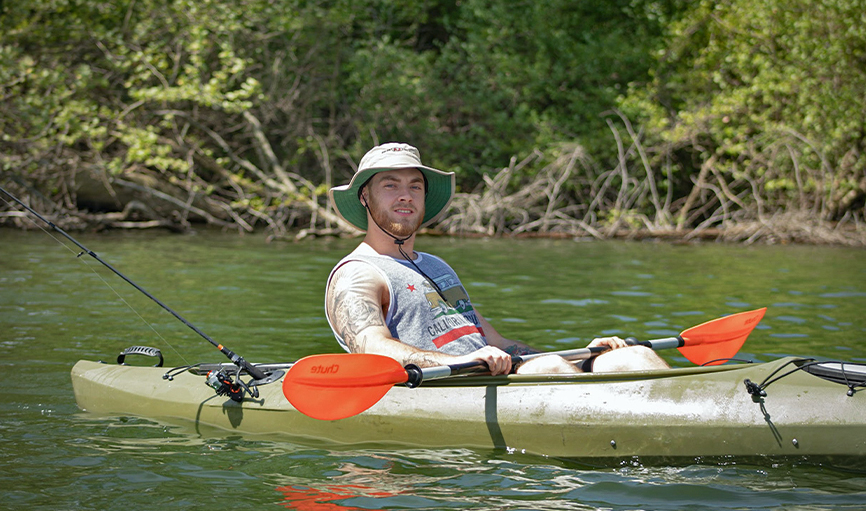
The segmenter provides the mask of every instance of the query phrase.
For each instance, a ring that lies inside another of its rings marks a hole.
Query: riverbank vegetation
[[[459,192],[438,230],[449,234],[708,239],[754,242],[815,242],[866,245],[866,25],[864,0],[713,1],[645,0],[514,2],[473,0],[429,0],[420,2],[248,0],[229,3],[212,0],[35,0],[0,3],[0,183],[68,229],[163,228],[182,231],[204,223],[239,232],[265,230],[276,238],[353,234],[328,206],[327,188],[347,182],[364,152],[377,143],[399,140],[418,146],[426,164],[457,172]],[[0,224],[28,226],[11,205],[0,201]]]

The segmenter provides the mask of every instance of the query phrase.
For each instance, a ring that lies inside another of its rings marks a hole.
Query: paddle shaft
[[[102,259],[95,253],[87,248],[62,229],[44,217],[6,190],[0,187],[1,191],[33,215],[73,243],[82,251],[78,257],[86,253],[153,301],[203,338],[216,347],[234,363],[249,374],[256,380],[266,379],[267,375],[235,353],[212,339],[206,334],[175,311]]]
[[[482,361],[472,361],[464,363],[423,368],[412,365],[405,367],[408,375],[407,385],[411,388],[417,387],[424,381],[445,378],[459,374],[466,374],[487,371],[487,364]],[[516,365],[540,357],[554,355],[559,356],[567,360],[584,360],[596,356],[609,350],[607,346],[600,346],[548,352],[544,352],[521,355],[512,355],[512,364]],[[645,341],[639,341],[632,338],[626,339],[626,343],[631,346],[639,345],[648,347],[654,350],[683,347],[684,341],[681,336]]]
[[[336,420],[359,414],[374,405],[395,385],[403,384],[415,388],[426,379],[446,378],[455,374],[484,372],[489,370],[485,362],[479,360],[424,369],[411,365],[404,367],[395,359],[385,355],[344,353],[313,355],[297,361],[283,380],[283,392],[288,401],[301,413],[320,420]],[[648,341],[626,340],[626,344],[647,346],[654,350],[675,347],[691,362],[700,365],[707,365],[730,359],[739,349],[766,312],[766,307],[711,320],[685,330],[677,336]],[[609,350],[605,345],[585,348],[516,356],[512,356],[512,362],[516,364],[542,356],[557,355],[570,359],[586,359]]]

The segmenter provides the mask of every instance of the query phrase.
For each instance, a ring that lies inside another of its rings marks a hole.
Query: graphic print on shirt
[[[428,283],[425,280],[422,284],[425,296],[430,306],[431,310],[436,311],[434,318],[456,314],[462,314],[473,310],[472,306],[465,288],[457,281],[448,275],[444,275],[434,280],[441,290],[441,294]]]
[[[434,345],[439,348],[465,335],[476,334],[484,335],[482,330],[477,325],[477,319],[465,288],[457,281],[446,274],[435,280],[446,300],[426,281],[417,286],[412,286],[413,290],[421,288],[433,314],[433,321],[427,328],[427,332],[430,336]]]

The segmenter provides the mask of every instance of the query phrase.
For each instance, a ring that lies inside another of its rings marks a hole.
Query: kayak
[[[866,456],[866,393],[857,390],[866,380],[866,365],[787,357],[769,362],[676,368],[654,371],[560,375],[457,376],[426,382],[416,388],[395,384],[380,400],[359,414],[339,420],[317,420],[302,414],[288,402],[279,382],[258,386],[258,396],[236,401],[206,385],[205,367],[179,368],[166,377],[167,369],[86,361],[77,362],[70,373],[79,408],[92,413],[176,420],[248,435],[284,436],[293,439],[317,439],[339,444],[404,446],[438,448],[492,448],[557,457],[591,459],[642,457],[682,458],[744,456]],[[282,368],[291,373],[291,363],[257,367]],[[340,391],[351,399],[351,385]]]
[[[82,250],[77,256],[87,254],[178,319],[232,361],[209,370],[201,365],[171,369],[124,365],[126,355],[159,356],[159,367],[164,361],[158,349],[135,346],[121,352],[116,365],[81,360],[72,368],[72,382],[78,406],[89,412],[179,420],[245,434],[283,435],[348,444],[381,444],[406,446],[492,448],[569,458],[756,456],[866,456],[866,398],[856,390],[866,384],[866,364],[819,362],[791,357],[760,364],[719,365],[732,359],[765,313],[766,308],[737,313],[692,327],[673,337],[648,341],[626,340],[652,349],[677,348],[695,367],[647,371],[561,375],[512,375],[495,377],[460,374],[483,364],[479,361],[432,368],[402,367],[395,360],[371,354],[312,355],[293,364],[254,365],[212,338],[53,223],[1,187],[0,192]],[[607,348],[596,346],[556,353],[571,360],[596,356]],[[512,364],[545,354],[512,355]],[[243,384],[243,373],[251,379]]]

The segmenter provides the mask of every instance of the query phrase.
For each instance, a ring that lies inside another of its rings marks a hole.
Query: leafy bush
[[[732,1],[718,2],[705,0],[696,4],[684,18],[669,26],[666,47],[653,71],[654,80],[646,87],[636,87],[622,104],[626,113],[645,122],[659,162],[665,161],[677,177],[676,187],[690,187],[692,179],[709,178],[712,173],[719,184],[737,184],[727,192],[766,210],[806,208],[828,219],[838,219],[862,205],[866,190],[866,156],[864,150],[866,91],[866,26],[863,22],[864,4],[859,0]]]

